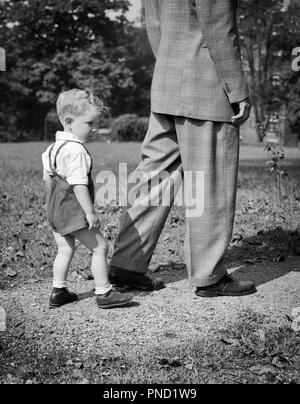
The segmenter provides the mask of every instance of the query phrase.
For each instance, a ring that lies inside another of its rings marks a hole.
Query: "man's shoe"
[[[228,274],[226,274],[220,281],[213,285],[206,287],[198,287],[195,292],[197,296],[210,298],[208,297],[229,296],[244,296],[252,294],[256,292],[257,290],[254,284],[250,281],[238,281]]]
[[[110,282],[120,287],[125,287],[127,286],[137,290],[146,291],[152,291],[159,290],[165,288],[165,285],[163,281],[157,278],[152,279],[147,275],[131,271],[116,267],[111,267],[110,269],[109,278]]]
[[[107,294],[103,295],[97,295],[96,298],[96,302],[99,308],[106,309],[119,307],[124,306],[131,302],[134,297],[134,293],[122,293],[117,290],[113,287]]]
[[[71,303],[77,300],[77,296],[74,292],[69,292],[67,288],[53,288],[50,298],[49,307],[52,308],[58,308],[66,304]]]

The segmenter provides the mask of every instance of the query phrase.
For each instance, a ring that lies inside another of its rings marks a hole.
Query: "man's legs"
[[[142,148],[142,161],[135,173],[140,172],[149,173],[167,171],[172,178],[162,182],[162,190],[171,194],[170,204],[156,206],[133,206],[122,216],[120,232],[115,244],[115,250],[110,267],[119,269],[116,279],[122,277],[122,269],[126,271],[124,284],[135,286],[143,284],[143,279],[130,278],[130,273],[135,276],[146,274],[154,250],[174,200],[174,196],[181,183],[181,175],[184,169],[187,194],[191,197],[197,196],[198,184],[192,180],[197,177],[197,171],[204,181],[199,184],[205,188],[199,194],[204,196],[203,212],[197,215],[190,207],[187,211],[187,228],[185,249],[187,265],[192,285],[198,287],[196,293],[201,296],[234,295],[238,296],[255,292],[255,286],[250,282],[238,282],[227,277],[227,273],[222,261],[231,239],[235,209],[238,162],[239,154],[239,131],[230,124],[195,120],[182,117],[174,117],[157,114],[152,114],[149,129]],[[134,194],[144,187],[152,191],[147,178],[131,190]],[[145,290],[151,290],[154,285],[145,281]],[[151,193],[146,192],[147,197],[150,204]],[[157,175],[153,174],[151,178],[156,179]],[[216,288],[207,290],[212,285]],[[172,183],[171,192],[168,188]],[[199,287],[206,290],[198,291]]]
[[[139,191],[146,193],[142,206],[131,206],[123,215],[120,220],[120,231],[115,244],[114,254],[111,261],[111,267],[117,267],[143,274],[147,272],[150,261],[160,235],[174,200],[174,195],[180,186],[182,181],[182,166],[173,117],[160,114],[151,114],[149,128],[142,147],[142,160],[134,173],[144,173],[144,178],[131,191],[128,198],[135,200],[135,196],[139,196]],[[166,203],[159,205],[157,202],[159,190],[163,199]],[[168,175],[164,177],[160,175],[162,181],[160,185],[152,186],[159,183],[159,174],[163,172]],[[152,182],[151,192],[148,191]],[[170,177],[175,179],[170,181]]]
[[[186,231],[185,250],[186,260],[192,286],[209,286],[219,281],[227,271],[222,262],[231,239],[234,219],[236,195],[239,152],[239,130],[232,125],[227,123],[194,120],[185,118],[175,118],[178,139],[185,176],[185,198],[198,195],[197,201],[198,207],[193,209],[187,207],[186,214]],[[198,172],[198,182],[195,178]]]
[[[244,296],[255,292],[256,288],[252,282],[244,282],[238,281],[228,275],[223,260],[231,239],[234,222],[236,198],[239,154],[239,130],[231,124],[219,122],[202,121],[179,117],[175,119],[175,124],[185,177],[185,198],[188,200],[196,197],[196,206],[193,210],[187,206],[186,213],[186,236],[185,245],[186,261],[192,285],[197,287],[196,294],[203,297],[228,296]]]

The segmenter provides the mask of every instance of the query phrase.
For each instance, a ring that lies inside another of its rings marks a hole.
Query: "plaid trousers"
[[[142,145],[142,159],[135,172],[141,180],[130,192],[134,195],[142,194],[143,203],[136,203],[123,214],[120,220],[120,231],[116,240],[111,265],[141,273],[146,273],[153,253],[183,177],[185,184],[185,196],[200,195],[199,210],[186,207],[186,224],[185,255],[191,286],[208,286],[217,282],[225,274],[224,257],[231,239],[233,227],[235,210],[239,153],[239,130],[230,123],[206,121],[183,117],[152,113],[147,134]],[[170,194],[169,203],[163,203],[166,195]],[[157,186],[149,187],[149,179]],[[159,181],[162,172],[168,173]],[[200,173],[196,178],[190,173]]]

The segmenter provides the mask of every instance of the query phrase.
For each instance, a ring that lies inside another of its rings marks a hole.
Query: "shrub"
[[[112,126],[111,136],[113,140],[124,141],[122,142],[130,141],[134,141],[138,142],[143,141],[144,138],[148,129],[148,125],[149,119],[147,118],[139,117],[135,114],[126,114],[118,117],[114,122]]]

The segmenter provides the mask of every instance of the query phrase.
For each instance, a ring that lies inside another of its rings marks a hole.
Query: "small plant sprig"
[[[285,153],[281,145],[279,144],[274,144],[268,143],[265,148],[267,152],[271,153],[271,158],[272,159],[267,162],[268,168],[270,172],[274,173],[274,174],[279,201],[283,200],[282,199],[283,193],[283,178],[288,176],[288,174],[283,170],[282,165],[283,160],[284,161],[285,157]]]

